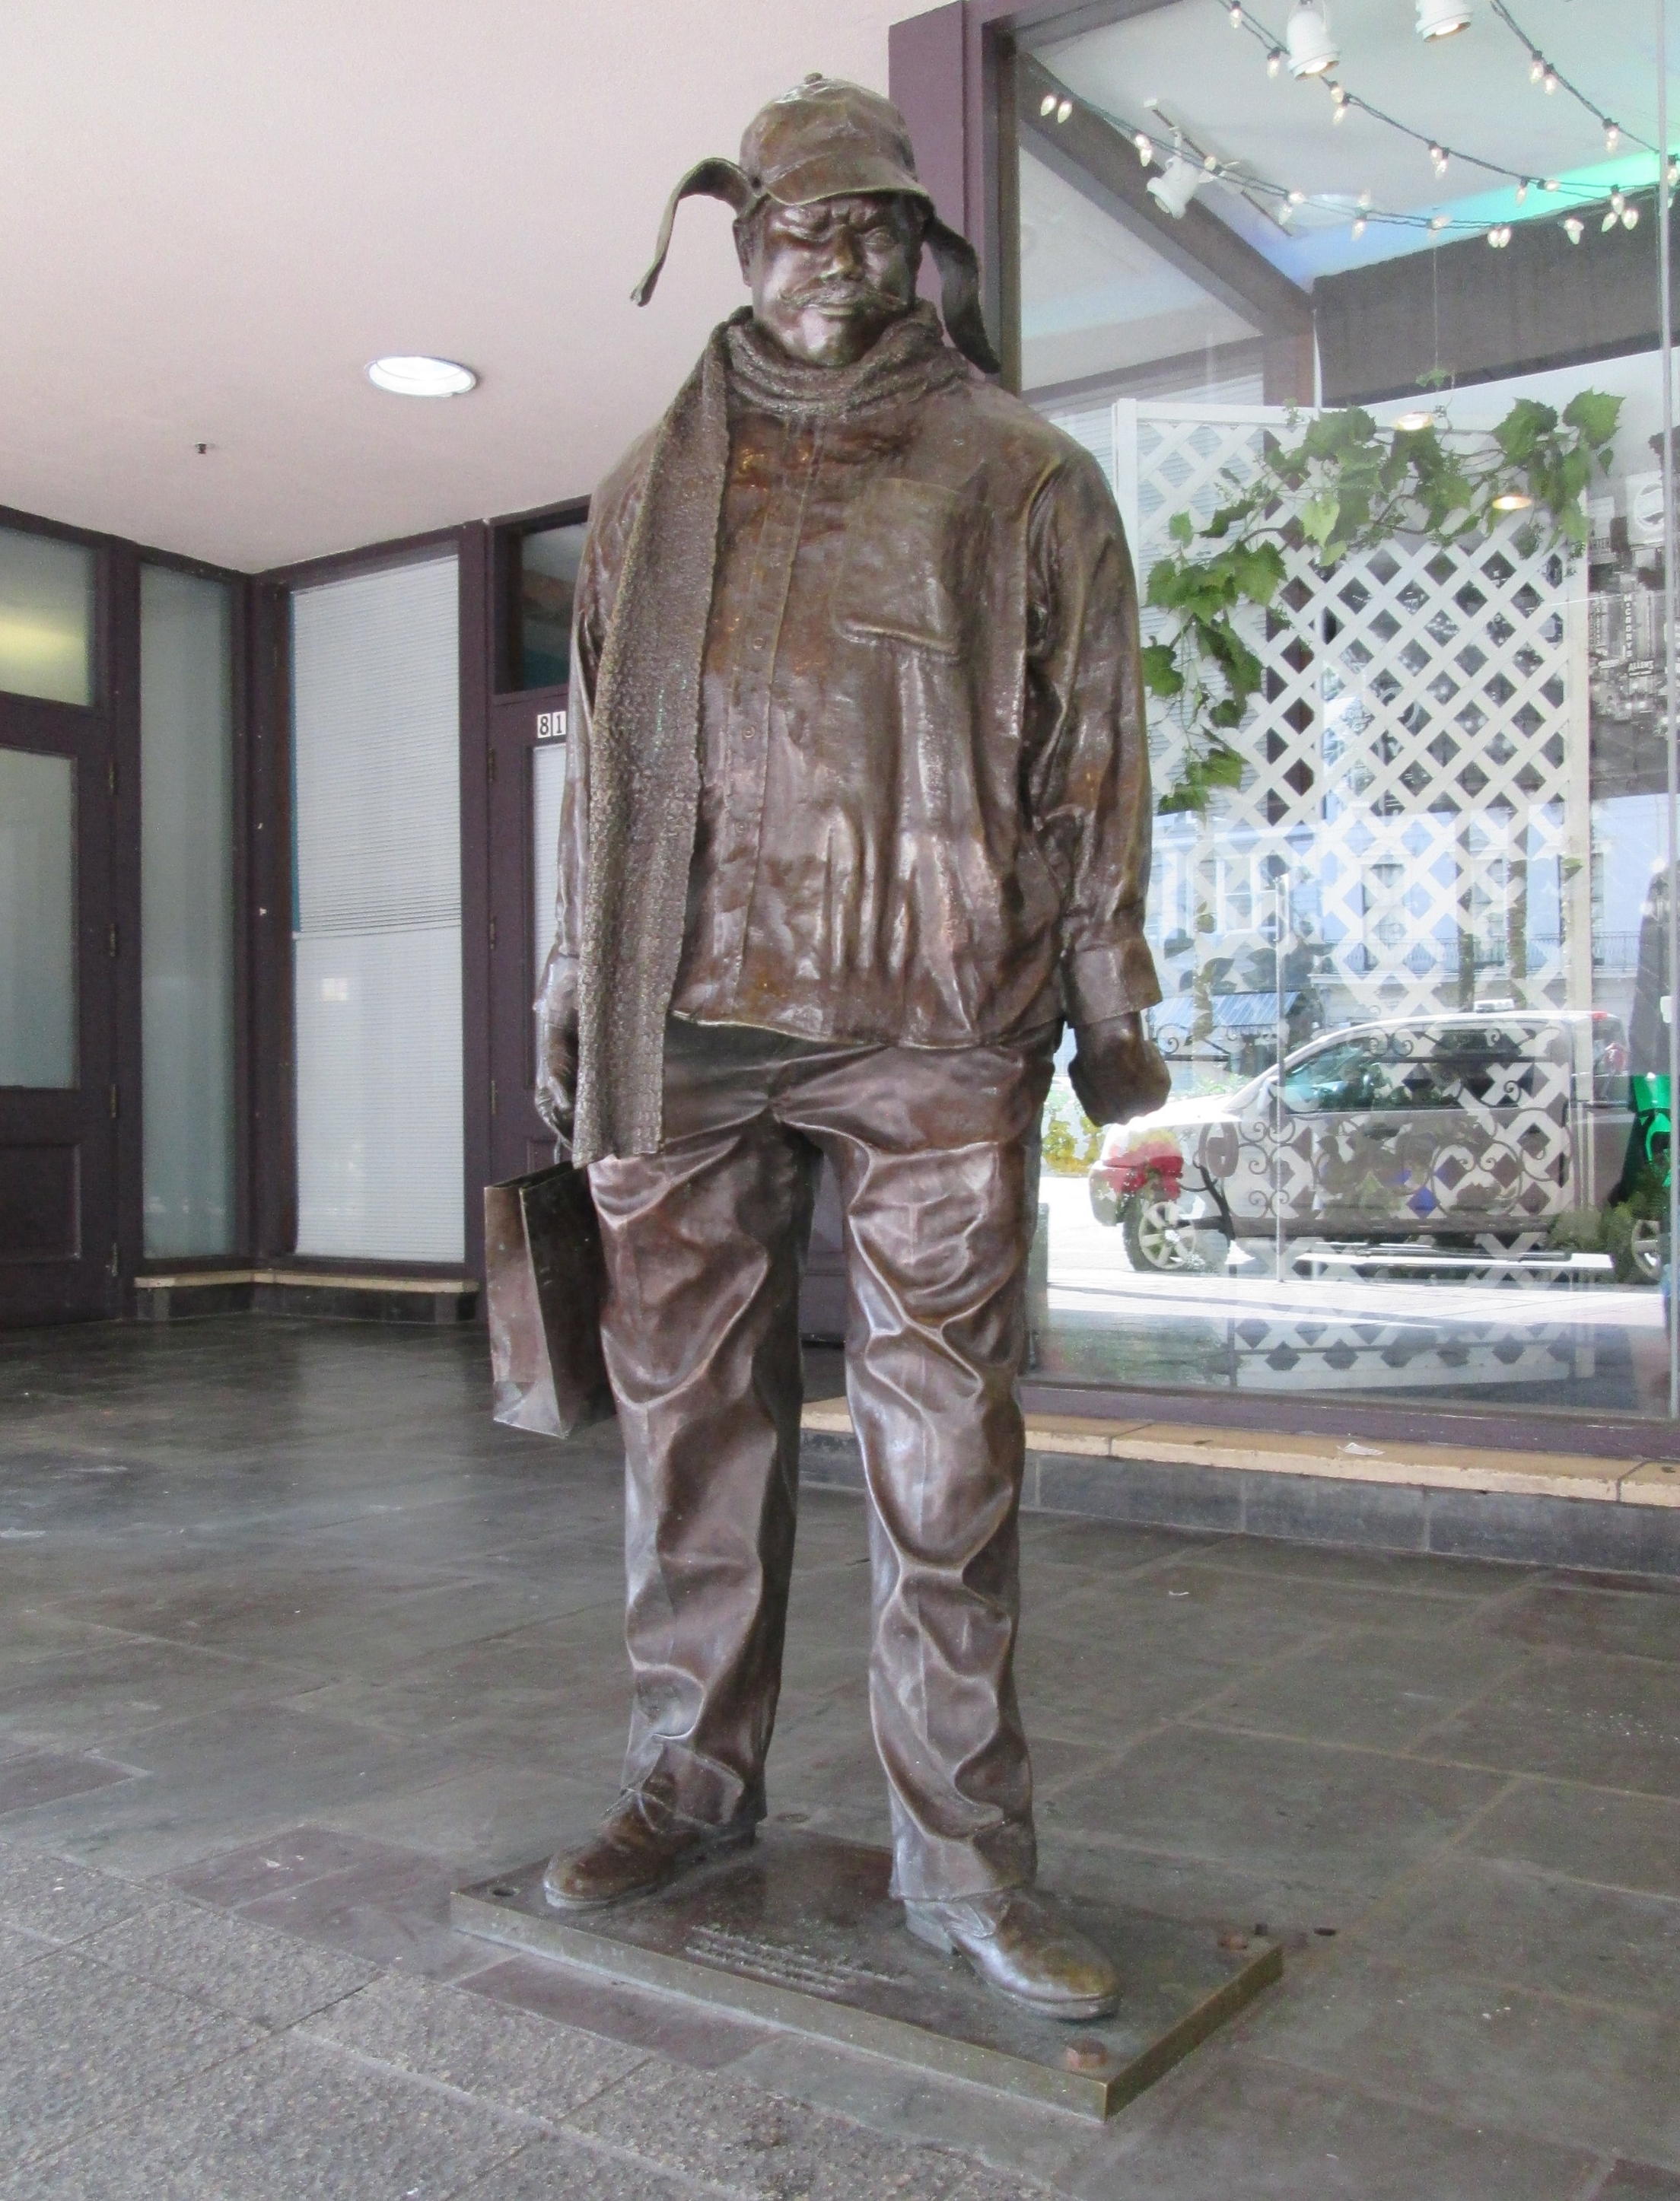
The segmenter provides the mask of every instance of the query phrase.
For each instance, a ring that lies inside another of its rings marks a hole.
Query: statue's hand
[[[1163,1057],[1145,1033],[1141,1016],[1133,1012],[1078,1030],[1078,1049],[1068,1074],[1075,1094],[1088,1118],[1098,1124],[1120,1123],[1153,1112],[1165,1102],[1171,1091],[1171,1076]]]
[[[540,1002],[538,1060],[535,1100],[537,1112],[561,1145],[569,1149],[573,1133],[578,1070],[578,1025],[575,989],[552,970]]]

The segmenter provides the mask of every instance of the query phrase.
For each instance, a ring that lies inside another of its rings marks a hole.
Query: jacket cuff
[[[577,1016],[579,960],[550,949],[533,1008],[546,1012],[550,1024],[561,1029],[576,1028]]]
[[[1085,1028],[1125,1015],[1137,1013],[1161,1001],[1162,995],[1148,945],[1141,935],[1134,935],[1119,943],[1075,951],[1064,958],[1063,972],[1066,1015],[1076,1029]]]

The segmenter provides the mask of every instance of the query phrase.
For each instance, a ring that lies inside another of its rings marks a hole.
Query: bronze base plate
[[[888,1852],[771,1822],[752,1847],[683,1875],[658,1893],[596,1910],[555,1910],[541,1893],[545,1859],[455,1893],[451,1921],[458,1929],[626,1981],[670,1992],[953,2078],[1101,2120],[1145,2090],[1282,1974],[1282,1952],[1274,1943],[1124,1910],[1066,1902],[1058,1909],[1112,1957],[1122,1978],[1121,2001],[1113,2018],[1073,2026],[1047,2020],[988,1989],[960,1960],[939,1954],[910,1936],[888,1888],[892,1861]]]

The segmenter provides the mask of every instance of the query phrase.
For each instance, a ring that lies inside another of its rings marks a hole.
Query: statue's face
[[[737,248],[757,321],[790,356],[811,364],[837,368],[855,364],[871,349],[889,326],[913,308],[925,217],[919,202],[896,193],[835,198],[795,208],[768,202],[737,231]]]

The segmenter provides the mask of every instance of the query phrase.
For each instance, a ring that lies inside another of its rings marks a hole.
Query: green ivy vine
[[[1435,420],[1417,429],[1380,429],[1366,411],[1354,407],[1319,414],[1287,449],[1269,440],[1254,476],[1242,481],[1227,468],[1224,477],[1236,493],[1199,531],[1190,512],[1175,514],[1168,525],[1175,549],[1150,570],[1145,601],[1174,623],[1142,652],[1144,683],[1150,695],[1170,702],[1186,734],[1186,754],[1178,780],[1158,801],[1158,812],[1204,811],[1215,789],[1238,785],[1244,761],[1228,740],[1266,677],[1260,660],[1239,635],[1236,619],[1245,606],[1268,610],[1287,578],[1285,551],[1307,549],[1319,571],[1401,533],[1449,546],[1491,532],[1518,508],[1529,513],[1515,538],[1523,556],[1543,547],[1574,555],[1589,539],[1583,496],[1596,472],[1608,472],[1622,399],[1586,389],[1559,412],[1524,397],[1486,435],[1445,440]]]

